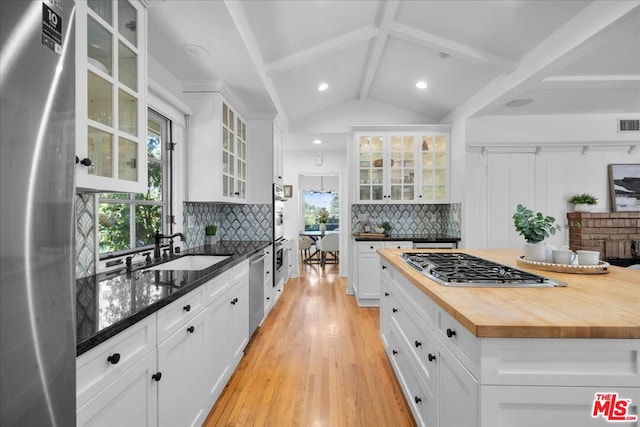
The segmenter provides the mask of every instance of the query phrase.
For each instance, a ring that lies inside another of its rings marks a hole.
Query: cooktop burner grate
[[[562,282],[557,282],[544,277],[463,253],[444,253],[406,252],[402,255],[406,262],[429,277],[444,285],[455,286],[565,286]]]

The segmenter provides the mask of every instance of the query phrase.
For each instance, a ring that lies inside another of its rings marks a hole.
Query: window
[[[323,210],[326,210],[325,216],[329,215],[326,224],[326,229],[330,231],[339,228],[339,197],[337,192],[311,191],[306,190],[303,192],[304,202],[304,231],[315,231],[319,230],[319,219],[322,215]]]
[[[153,245],[155,230],[163,232],[165,223],[166,214],[170,205],[169,177],[171,170],[166,144],[168,140],[170,120],[149,109],[148,118],[147,142],[148,160],[148,187],[146,193],[100,193],[99,198],[98,219],[99,250],[100,254],[124,252]]]

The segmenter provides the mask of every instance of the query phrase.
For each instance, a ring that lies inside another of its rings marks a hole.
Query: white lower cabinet
[[[363,306],[378,306],[380,299],[380,258],[376,251],[380,249],[390,248],[401,249],[413,248],[413,243],[410,241],[395,241],[377,242],[362,241],[356,242],[357,256],[358,261],[356,274],[354,278],[354,287],[358,305]]]
[[[462,427],[576,427],[605,425],[607,420],[591,417],[596,393],[618,393],[619,399],[632,399],[629,414],[637,414],[640,400],[640,341],[629,339],[590,339],[478,338],[382,259],[381,266],[386,266],[381,276],[380,334],[387,353],[417,424],[421,426]],[[636,422],[623,425],[640,425]]]
[[[77,426],[104,427],[120,426],[124,427],[153,426],[157,425],[158,407],[157,393],[159,385],[151,379],[156,372],[156,353],[154,349],[112,382],[86,403],[77,410]]]
[[[76,393],[78,426],[115,426],[148,427],[201,426],[241,358],[249,339],[248,260],[187,294],[77,358],[77,382]]]
[[[204,395],[204,362],[203,358],[205,342],[204,313],[200,312],[172,335],[163,342],[158,345],[158,371],[163,375],[159,381],[158,396],[158,425],[162,427],[183,426],[200,426],[204,420],[208,412],[205,408]]]

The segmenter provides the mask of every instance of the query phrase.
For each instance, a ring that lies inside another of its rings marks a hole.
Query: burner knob
[[[456,335],[456,331],[448,328],[446,330],[446,334],[448,338],[451,338]]]

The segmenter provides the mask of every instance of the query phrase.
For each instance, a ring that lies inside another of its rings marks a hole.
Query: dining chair
[[[299,236],[299,245],[298,245],[301,257],[302,262],[304,262],[310,258],[311,254],[311,248],[314,244],[313,239],[307,236]]]
[[[331,233],[326,235],[316,242],[316,248],[320,253],[321,265],[324,265],[326,263],[339,263],[339,233]],[[331,258],[327,259],[327,254],[331,255]]]

